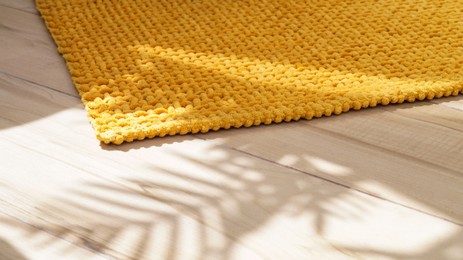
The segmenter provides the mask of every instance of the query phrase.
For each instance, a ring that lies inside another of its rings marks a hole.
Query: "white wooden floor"
[[[102,145],[96,139],[64,63],[34,6],[33,0],[0,0],[0,259],[247,259],[463,259],[463,96],[418,103],[380,107],[316,120],[202,134],[153,139],[117,146]]]

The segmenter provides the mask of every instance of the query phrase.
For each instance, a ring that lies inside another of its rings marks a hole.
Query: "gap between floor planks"
[[[57,237],[46,230],[41,230],[35,226],[22,222],[14,217],[5,215],[0,212],[0,218],[2,222],[0,226],[0,259],[7,260],[44,259],[54,259],[58,253],[59,255],[62,248],[66,248],[66,257],[74,259],[108,259],[110,256],[104,256],[100,253],[95,252],[81,246]],[[51,248],[43,245],[50,241],[54,241],[54,244]],[[24,243],[17,243],[17,241],[21,241]]]

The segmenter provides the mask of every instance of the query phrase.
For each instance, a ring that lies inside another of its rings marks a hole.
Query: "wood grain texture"
[[[0,257],[33,258],[98,259],[102,257],[129,259],[461,259],[463,239],[463,189],[462,152],[463,98],[459,97],[417,103],[383,107],[318,120],[218,132],[204,135],[190,135],[156,139],[116,146],[101,145],[96,139],[64,64],[38,15],[33,12],[33,1],[15,1],[1,0],[0,5],[0,54],[3,58],[0,63],[0,210]]]
[[[0,46],[0,56],[2,60],[0,64],[0,71],[45,86],[64,92],[71,95],[78,96],[77,92],[73,86],[63,58],[58,54],[56,46],[48,32],[43,21],[39,15],[0,5]]]
[[[37,10],[36,9],[34,0],[13,0],[15,1],[9,0],[0,0],[0,6],[8,7],[12,8],[33,14],[38,14]]]
[[[0,259],[5,260],[47,259],[55,259],[57,255],[61,255],[66,256],[67,259],[107,259],[107,257],[77,246],[65,240],[57,238],[54,235],[38,229],[35,227],[5,215],[0,214],[1,225],[0,226]]]
[[[432,104],[428,106],[422,104],[410,105],[406,104],[402,106],[392,106],[362,111],[323,120],[316,120],[291,124],[283,124],[249,130],[245,132],[232,131],[226,136],[216,133],[207,136],[223,144],[275,162],[331,180],[417,209],[449,219],[459,224],[463,224],[463,211],[458,205],[463,205],[463,160],[463,134],[459,122],[463,117],[463,111],[447,108],[443,105]],[[452,100],[461,100],[460,96]]]

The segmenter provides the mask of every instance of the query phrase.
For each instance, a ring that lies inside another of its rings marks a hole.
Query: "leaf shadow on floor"
[[[6,260],[26,260],[27,258],[17,249],[9,242],[5,240],[1,239],[0,240],[0,258]]]
[[[458,244],[462,235],[460,231],[447,237],[441,235],[439,242],[430,240],[432,245],[414,254],[366,246],[362,247],[333,240],[333,223],[345,223],[337,228],[368,222],[368,217],[378,206],[368,197],[351,188],[296,170],[304,160],[308,163],[329,163],[325,161],[307,161],[305,156],[298,157],[300,161],[291,168],[267,161],[215,143],[197,140],[178,143],[178,147],[170,146],[164,147],[163,155],[146,164],[144,172],[128,172],[132,177],[117,178],[117,182],[85,182],[36,206],[37,212],[29,213],[46,216],[46,220],[38,218],[33,224],[61,239],[66,239],[77,245],[101,254],[126,259],[236,259],[246,254],[250,259],[287,257],[291,254],[313,256],[321,252],[332,257],[387,257],[395,259],[420,259],[426,255],[437,256],[441,259],[452,259],[448,256],[460,254]],[[338,165],[330,170],[344,175],[355,174],[347,167]],[[350,239],[356,240],[363,236],[369,237],[359,225],[358,236]],[[41,247],[53,244],[54,240],[42,241]],[[28,236],[32,238],[39,232],[30,230]],[[287,219],[283,224],[275,224],[280,218]],[[175,157],[175,164],[169,163]],[[407,223],[416,227],[415,223]]]

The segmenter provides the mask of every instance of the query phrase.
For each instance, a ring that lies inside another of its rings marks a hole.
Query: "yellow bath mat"
[[[463,93],[463,1],[449,0],[331,0],[315,1],[279,0],[37,0],[37,6],[43,17],[66,62],[76,87],[82,98],[98,138],[105,143],[119,143],[159,136],[203,132],[225,128],[249,126],[332,115],[355,109],[441,97]]]

